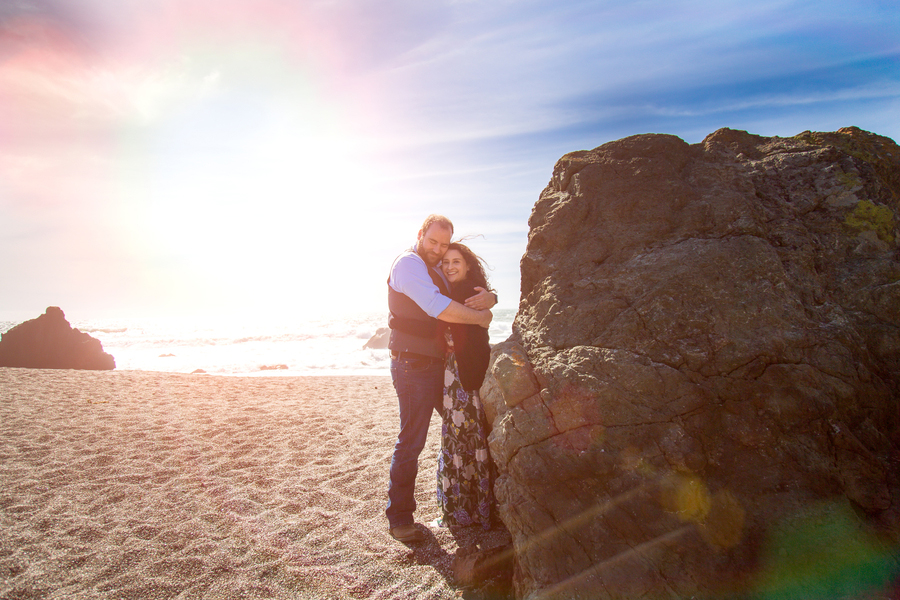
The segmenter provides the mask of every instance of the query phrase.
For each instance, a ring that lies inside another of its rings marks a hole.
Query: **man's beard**
[[[428,267],[434,267],[441,263],[441,257],[425,251],[423,246],[420,242],[416,247],[417,254],[421,257]]]

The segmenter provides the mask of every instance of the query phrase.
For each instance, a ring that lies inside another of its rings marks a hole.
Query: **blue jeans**
[[[414,523],[413,514],[416,507],[414,495],[419,456],[425,444],[433,410],[440,415],[443,397],[444,361],[405,357],[391,360],[391,377],[399,399],[400,430],[395,446],[390,469],[390,480],[386,513],[391,528]]]

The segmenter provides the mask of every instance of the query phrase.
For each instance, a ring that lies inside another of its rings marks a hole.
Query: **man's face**
[[[418,235],[417,252],[430,268],[439,264],[451,241],[452,233],[449,228],[444,228],[439,223],[434,223],[424,232],[420,231]]]

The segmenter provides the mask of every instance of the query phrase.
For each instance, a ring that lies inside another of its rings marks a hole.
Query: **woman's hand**
[[[466,299],[464,305],[475,310],[488,310],[494,307],[497,303],[497,299],[495,294],[481,287],[475,287],[475,289],[478,293]]]

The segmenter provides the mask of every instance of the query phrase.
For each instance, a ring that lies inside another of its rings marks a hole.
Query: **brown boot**
[[[395,527],[390,529],[390,533],[393,538],[404,543],[412,543],[424,541],[424,535],[422,531],[417,528],[415,524],[408,524]]]

